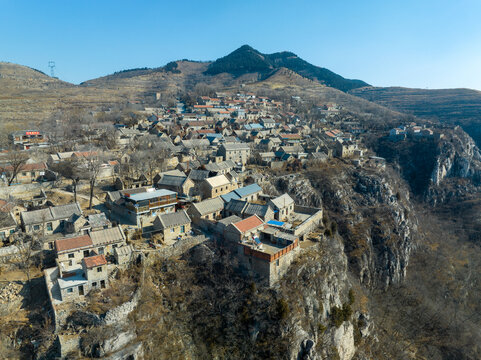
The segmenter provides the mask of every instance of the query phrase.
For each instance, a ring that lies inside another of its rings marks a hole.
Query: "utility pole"
[[[48,66],[50,69],[50,73],[52,78],[55,78],[54,70],[55,66],[56,66],[54,61],[50,61],[48,62]]]

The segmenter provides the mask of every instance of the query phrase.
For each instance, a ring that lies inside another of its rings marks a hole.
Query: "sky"
[[[73,0],[49,1],[0,0],[0,60],[21,64],[49,73],[48,61],[56,61],[55,75],[66,81],[77,83],[125,69],[144,67],[160,67],[173,60],[186,59],[209,61],[226,55],[240,46],[247,44],[264,53],[291,51],[312,64],[327,68],[347,78],[361,79],[374,86],[398,86],[422,88],[472,88],[481,90],[481,0],[475,0],[334,0],[292,1],[288,0],[148,1]]]

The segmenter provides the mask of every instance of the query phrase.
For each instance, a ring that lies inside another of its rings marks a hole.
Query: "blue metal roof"
[[[255,183],[250,185],[234,190],[234,192],[241,197],[245,197],[255,193],[263,191],[262,190],[262,188],[257,184]]]
[[[233,199],[236,200],[240,199],[240,196],[236,194],[236,193],[232,191],[233,192],[228,193],[224,195],[221,195],[222,200],[226,203]]]

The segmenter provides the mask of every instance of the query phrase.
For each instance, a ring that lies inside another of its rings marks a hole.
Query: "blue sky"
[[[481,90],[481,0],[438,1],[430,0],[339,0],[324,1],[252,0],[236,1],[229,0],[209,1],[126,1],[120,0],[44,1],[0,0],[0,61],[8,61],[33,67],[48,73],[48,60],[56,61],[56,75],[64,80],[76,83],[124,69],[139,67],[156,67],[178,59],[210,60],[223,56],[246,43],[265,53],[289,50],[315,65],[325,67],[345,77],[361,79],[376,86],[400,86],[426,88],[442,88],[467,87]]]

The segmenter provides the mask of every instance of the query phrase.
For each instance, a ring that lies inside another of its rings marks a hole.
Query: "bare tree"
[[[50,166],[51,170],[55,171],[60,175],[67,179],[72,181],[72,185],[74,196],[74,201],[77,202],[77,185],[81,179],[85,178],[85,175],[81,168],[79,161],[76,159],[70,159],[70,160],[57,163]]]
[[[39,238],[36,234],[16,233],[14,236],[14,243],[18,250],[18,255],[17,260],[19,266],[25,274],[27,278],[27,285],[28,295],[30,292],[29,288],[31,277],[31,270],[35,263],[35,256],[37,252],[41,247]]]
[[[27,153],[10,148],[6,157],[7,163],[0,168],[6,174],[8,186],[12,186],[11,185],[17,176],[22,170],[28,159]]]
[[[96,184],[101,168],[103,164],[103,156],[97,151],[92,151],[92,150],[81,154],[80,162],[81,161],[85,176],[89,182],[89,209],[92,209],[93,202],[94,188]]]

